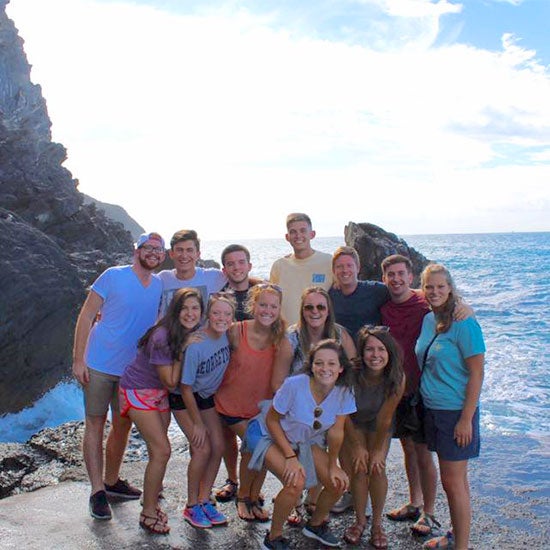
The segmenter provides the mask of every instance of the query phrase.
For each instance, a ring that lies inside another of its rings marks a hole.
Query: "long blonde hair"
[[[452,325],[453,319],[452,315],[456,304],[460,298],[456,286],[448,269],[442,264],[433,263],[426,266],[421,275],[421,287],[424,292],[427,280],[430,275],[437,274],[443,274],[451,290],[448,299],[444,305],[436,311],[434,311],[436,322],[436,333],[446,333]]]
[[[282,303],[282,289],[277,285],[270,283],[261,283],[251,287],[248,292],[248,296],[245,308],[246,312],[253,316],[254,307],[262,292],[267,292],[277,296],[280,306]],[[282,317],[281,310],[280,308],[278,317],[271,326],[271,343],[276,346],[279,345],[285,335],[286,329],[286,322]]]

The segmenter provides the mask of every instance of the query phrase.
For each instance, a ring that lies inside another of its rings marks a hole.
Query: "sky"
[[[6,9],[19,31],[32,70],[31,80],[41,85],[52,123],[52,139],[68,148],[66,166],[79,181],[79,189],[101,201],[122,205],[147,231],[159,231],[167,239],[180,228],[195,228],[204,240],[284,236],[286,214],[298,211],[309,212],[318,236],[341,236],[348,221],[373,223],[399,235],[442,233],[550,231],[550,3],[546,0],[276,0],[118,0],[11,0]]]

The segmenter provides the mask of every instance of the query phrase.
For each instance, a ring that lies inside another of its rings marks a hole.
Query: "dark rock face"
[[[3,252],[3,276],[0,289],[0,414],[16,411],[31,403],[69,373],[73,329],[77,313],[85,295],[84,290],[107,266],[130,262],[133,245],[130,233],[119,223],[109,220],[104,213],[93,205],[83,205],[83,195],[77,191],[78,182],[62,164],[67,157],[63,145],[51,142],[50,122],[40,86],[30,83],[30,68],[23,50],[23,42],[5,11],[6,0],[0,0],[0,208],[0,246]]]
[[[399,254],[410,258],[413,264],[414,276],[413,286],[419,286],[419,275],[430,261],[413,248],[408,246],[406,242],[392,233],[387,232],[374,224],[349,222],[345,229],[345,241],[347,245],[355,248],[360,256],[361,264],[359,275],[359,280],[382,280],[381,262],[388,256],[394,254]]]

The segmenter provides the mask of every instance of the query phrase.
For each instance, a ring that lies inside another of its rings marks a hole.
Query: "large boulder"
[[[415,276],[413,286],[419,286],[419,275],[429,262],[425,257],[407,244],[404,240],[389,232],[371,223],[359,223],[349,222],[345,229],[345,241],[347,245],[355,248],[359,255],[361,264],[359,275],[360,280],[382,280],[381,263],[388,255],[398,254],[405,256],[411,259]]]

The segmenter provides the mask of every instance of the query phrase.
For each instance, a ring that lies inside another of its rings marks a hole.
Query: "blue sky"
[[[42,85],[52,123],[53,138],[68,147],[67,167],[80,182],[80,190],[103,201],[121,204],[148,230],[160,230],[167,238],[180,227],[194,227],[206,239],[281,236],[288,211],[309,211],[320,235],[341,235],[347,221],[375,223],[397,234],[550,230],[550,7],[546,0],[422,0],[208,1],[12,0],[6,9],[23,37],[34,81]]]

